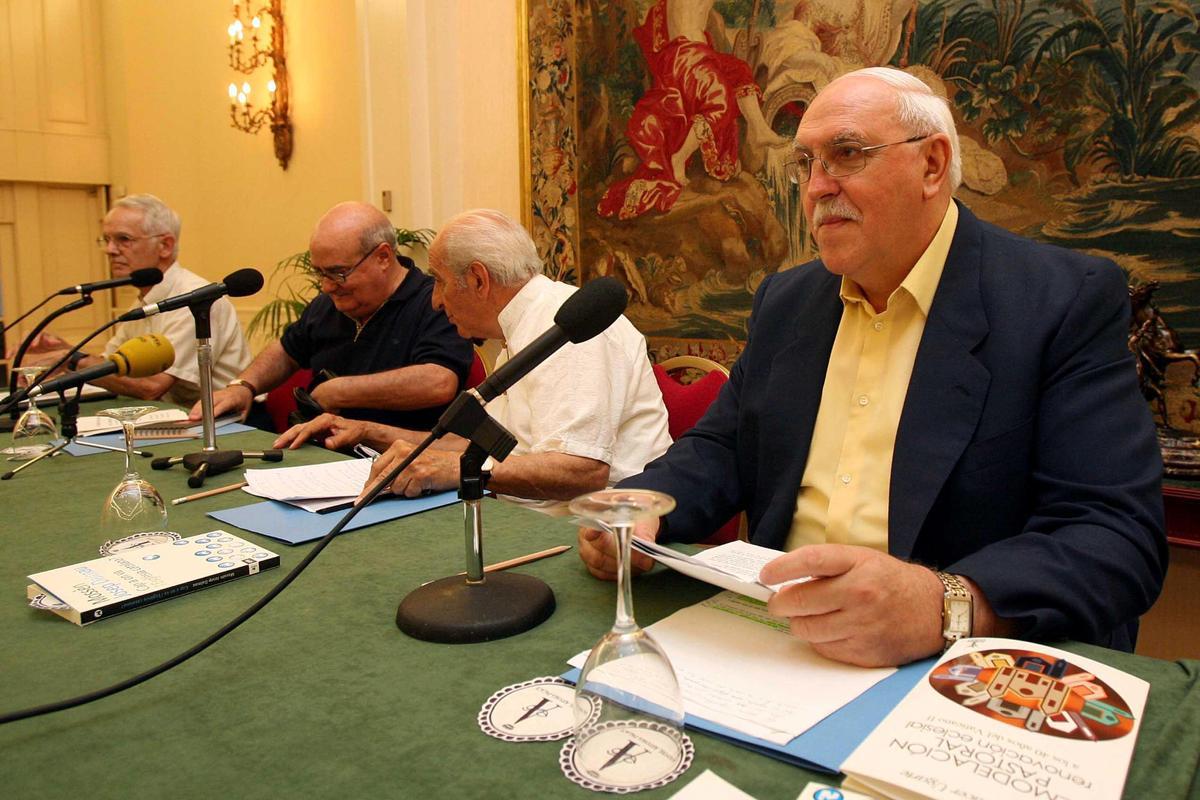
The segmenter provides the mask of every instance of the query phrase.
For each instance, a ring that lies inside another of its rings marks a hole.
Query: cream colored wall
[[[110,116],[111,178],[114,193],[153,192],[174,207],[182,216],[181,263],[214,280],[238,268],[251,265],[267,273],[279,259],[306,248],[313,223],[333,202],[364,197],[363,98],[355,0],[285,0],[295,148],[286,172],[275,161],[270,133],[266,129],[253,136],[234,130],[229,123],[227,85],[240,78],[228,67],[226,50],[230,3],[219,0],[162,3],[158,0],[106,0],[102,5],[106,98]],[[245,321],[263,301],[264,294],[236,301]],[[266,79],[265,70],[257,74],[259,93]]]
[[[393,194],[392,220],[401,227],[438,227],[457,212],[476,207],[493,207],[520,218],[520,140],[517,23],[521,0],[359,0],[364,47],[367,57],[365,127],[368,132],[368,195],[377,205],[384,189]]]
[[[314,220],[329,206],[342,199],[366,199],[380,206],[384,189],[393,194],[392,220],[401,227],[436,227],[462,209],[488,205],[520,217],[520,142],[518,116],[517,27],[519,0],[284,0],[296,149],[286,173],[276,165],[267,131],[251,137],[230,127],[225,87],[236,78],[225,62],[229,3],[217,0],[163,3],[153,0],[106,0],[101,4],[106,98],[109,115],[111,181],[115,194],[152,191],[177,209],[184,220],[181,262],[213,280],[243,265],[267,270],[279,259],[304,248]],[[237,302],[245,320],[263,301],[263,294]]]

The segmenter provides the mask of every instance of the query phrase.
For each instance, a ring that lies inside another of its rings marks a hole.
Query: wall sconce
[[[289,114],[289,89],[285,50],[285,25],[282,10],[282,0],[270,0],[257,11],[251,11],[251,1],[233,3],[233,22],[228,26],[229,44],[228,51],[230,68],[247,76],[252,75],[255,70],[270,63],[273,70],[272,79],[266,84],[268,105],[257,110],[251,100],[252,85],[247,81],[229,84],[230,112],[234,129],[253,134],[268,124],[274,136],[274,150],[281,167],[286,170],[293,148],[292,127]],[[269,48],[261,45],[260,39],[266,17],[270,20]],[[243,6],[249,19],[243,22]]]

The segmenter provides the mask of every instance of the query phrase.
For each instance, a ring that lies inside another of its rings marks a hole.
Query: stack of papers
[[[372,461],[368,459],[350,459],[314,465],[269,469],[249,469],[245,471],[246,486],[243,491],[257,496],[290,504],[311,512],[326,511],[350,506],[361,493],[369,477]]]
[[[790,635],[787,621],[767,615],[761,603],[725,591],[708,600],[680,611],[646,628],[667,654],[681,686],[686,713],[753,738],[782,746],[897,671],[893,668],[868,669],[832,661],[815,653],[809,644]],[[581,668],[587,657],[586,651],[569,660],[570,665]]]

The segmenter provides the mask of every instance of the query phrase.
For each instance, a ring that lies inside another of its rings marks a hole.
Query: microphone
[[[113,374],[132,377],[144,377],[160,373],[172,365],[175,358],[174,348],[167,338],[159,334],[147,334],[132,338],[124,343],[101,364],[66,374],[38,385],[28,392],[29,398],[48,393],[77,387],[94,379]]]
[[[485,404],[501,394],[568,342],[579,343],[589,340],[609,327],[620,316],[627,304],[627,295],[621,283],[615,277],[607,276],[590,281],[566,300],[555,315],[553,326],[497,369],[474,390]]]
[[[126,277],[81,284],[66,288],[58,292],[58,295],[86,294],[96,291],[124,286],[131,284],[139,289],[159,284],[163,279],[163,272],[156,268],[146,268],[133,271]]]
[[[263,275],[255,269],[245,268],[228,275],[219,283],[212,283],[183,294],[168,298],[157,303],[146,305],[125,313],[118,318],[117,322],[131,321],[178,309],[212,302],[227,294],[232,297],[238,297],[252,295],[261,289],[264,283]]]

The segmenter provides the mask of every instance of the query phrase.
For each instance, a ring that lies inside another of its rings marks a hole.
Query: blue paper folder
[[[239,528],[283,541],[290,544],[298,544],[323,538],[345,512],[313,513],[279,501],[268,500],[245,506],[210,512],[208,516]],[[417,498],[380,498],[365,508],[347,525],[344,531],[350,531],[452,504],[458,502],[457,492],[450,491]]]
[[[777,759],[804,767],[833,774],[838,773],[840,766],[866,737],[933,666],[937,659],[927,659],[903,667],[786,744],[782,745],[759,739],[702,718],[687,715],[685,721],[687,727],[706,732]],[[572,669],[561,676],[573,684],[578,677],[579,669]],[[798,691],[802,691],[802,681],[798,681]]]

